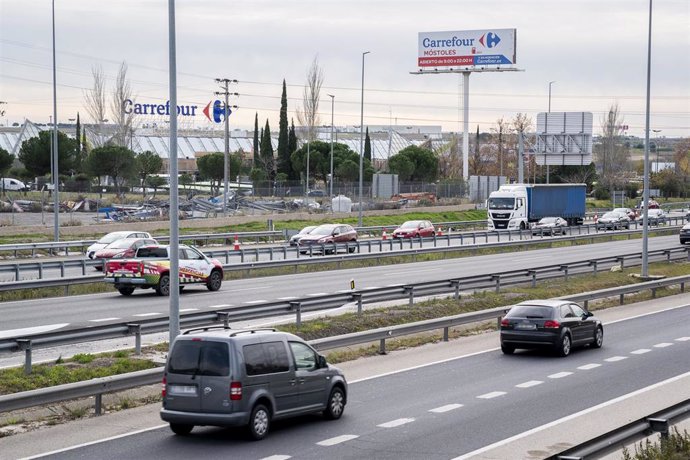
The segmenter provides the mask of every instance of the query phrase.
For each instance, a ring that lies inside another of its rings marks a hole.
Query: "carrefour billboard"
[[[489,30],[459,31],[437,32],[424,32],[418,34],[418,67],[445,67],[468,66],[503,65],[516,63],[516,29],[491,29]]]

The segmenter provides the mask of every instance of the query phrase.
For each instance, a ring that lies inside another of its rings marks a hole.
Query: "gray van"
[[[297,336],[270,329],[233,330],[222,326],[189,330],[175,339],[167,360],[163,384],[163,406],[160,413],[162,419],[170,424],[172,431],[179,435],[189,434],[195,425],[228,426],[247,426],[252,439],[260,440],[265,437],[273,420],[321,411],[327,419],[340,419],[347,400],[347,382],[341,370],[328,364],[325,358]]]

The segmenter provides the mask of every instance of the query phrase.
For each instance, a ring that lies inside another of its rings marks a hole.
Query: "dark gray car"
[[[298,336],[269,329],[233,330],[221,327],[189,330],[175,339],[167,361],[163,387],[163,406],[160,413],[163,420],[170,423],[171,430],[178,435],[188,435],[195,425],[228,426],[247,426],[252,438],[258,440],[265,437],[273,420],[321,411],[328,420],[341,418],[347,399],[347,382],[341,370],[328,364],[324,358]]]

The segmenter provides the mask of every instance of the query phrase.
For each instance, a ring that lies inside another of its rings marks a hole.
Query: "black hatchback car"
[[[563,300],[532,300],[512,306],[501,322],[500,333],[501,350],[506,354],[511,354],[518,348],[549,348],[553,350],[560,356],[564,357],[569,355],[573,347],[578,346],[589,345],[595,348],[600,348],[603,343],[603,325],[592,313],[585,310],[575,303]]]

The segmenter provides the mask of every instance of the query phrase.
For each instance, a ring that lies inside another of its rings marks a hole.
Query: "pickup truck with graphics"
[[[112,259],[106,263],[104,272],[105,276],[104,281],[112,284],[122,295],[129,296],[134,292],[135,288],[154,289],[158,295],[167,296],[170,292],[170,261],[168,245],[147,245],[139,248],[134,258],[118,259]],[[223,278],[223,268],[221,263],[217,260],[209,258],[194,247],[179,244],[179,277],[180,289],[189,284],[205,284],[210,291],[216,291],[220,289]]]

